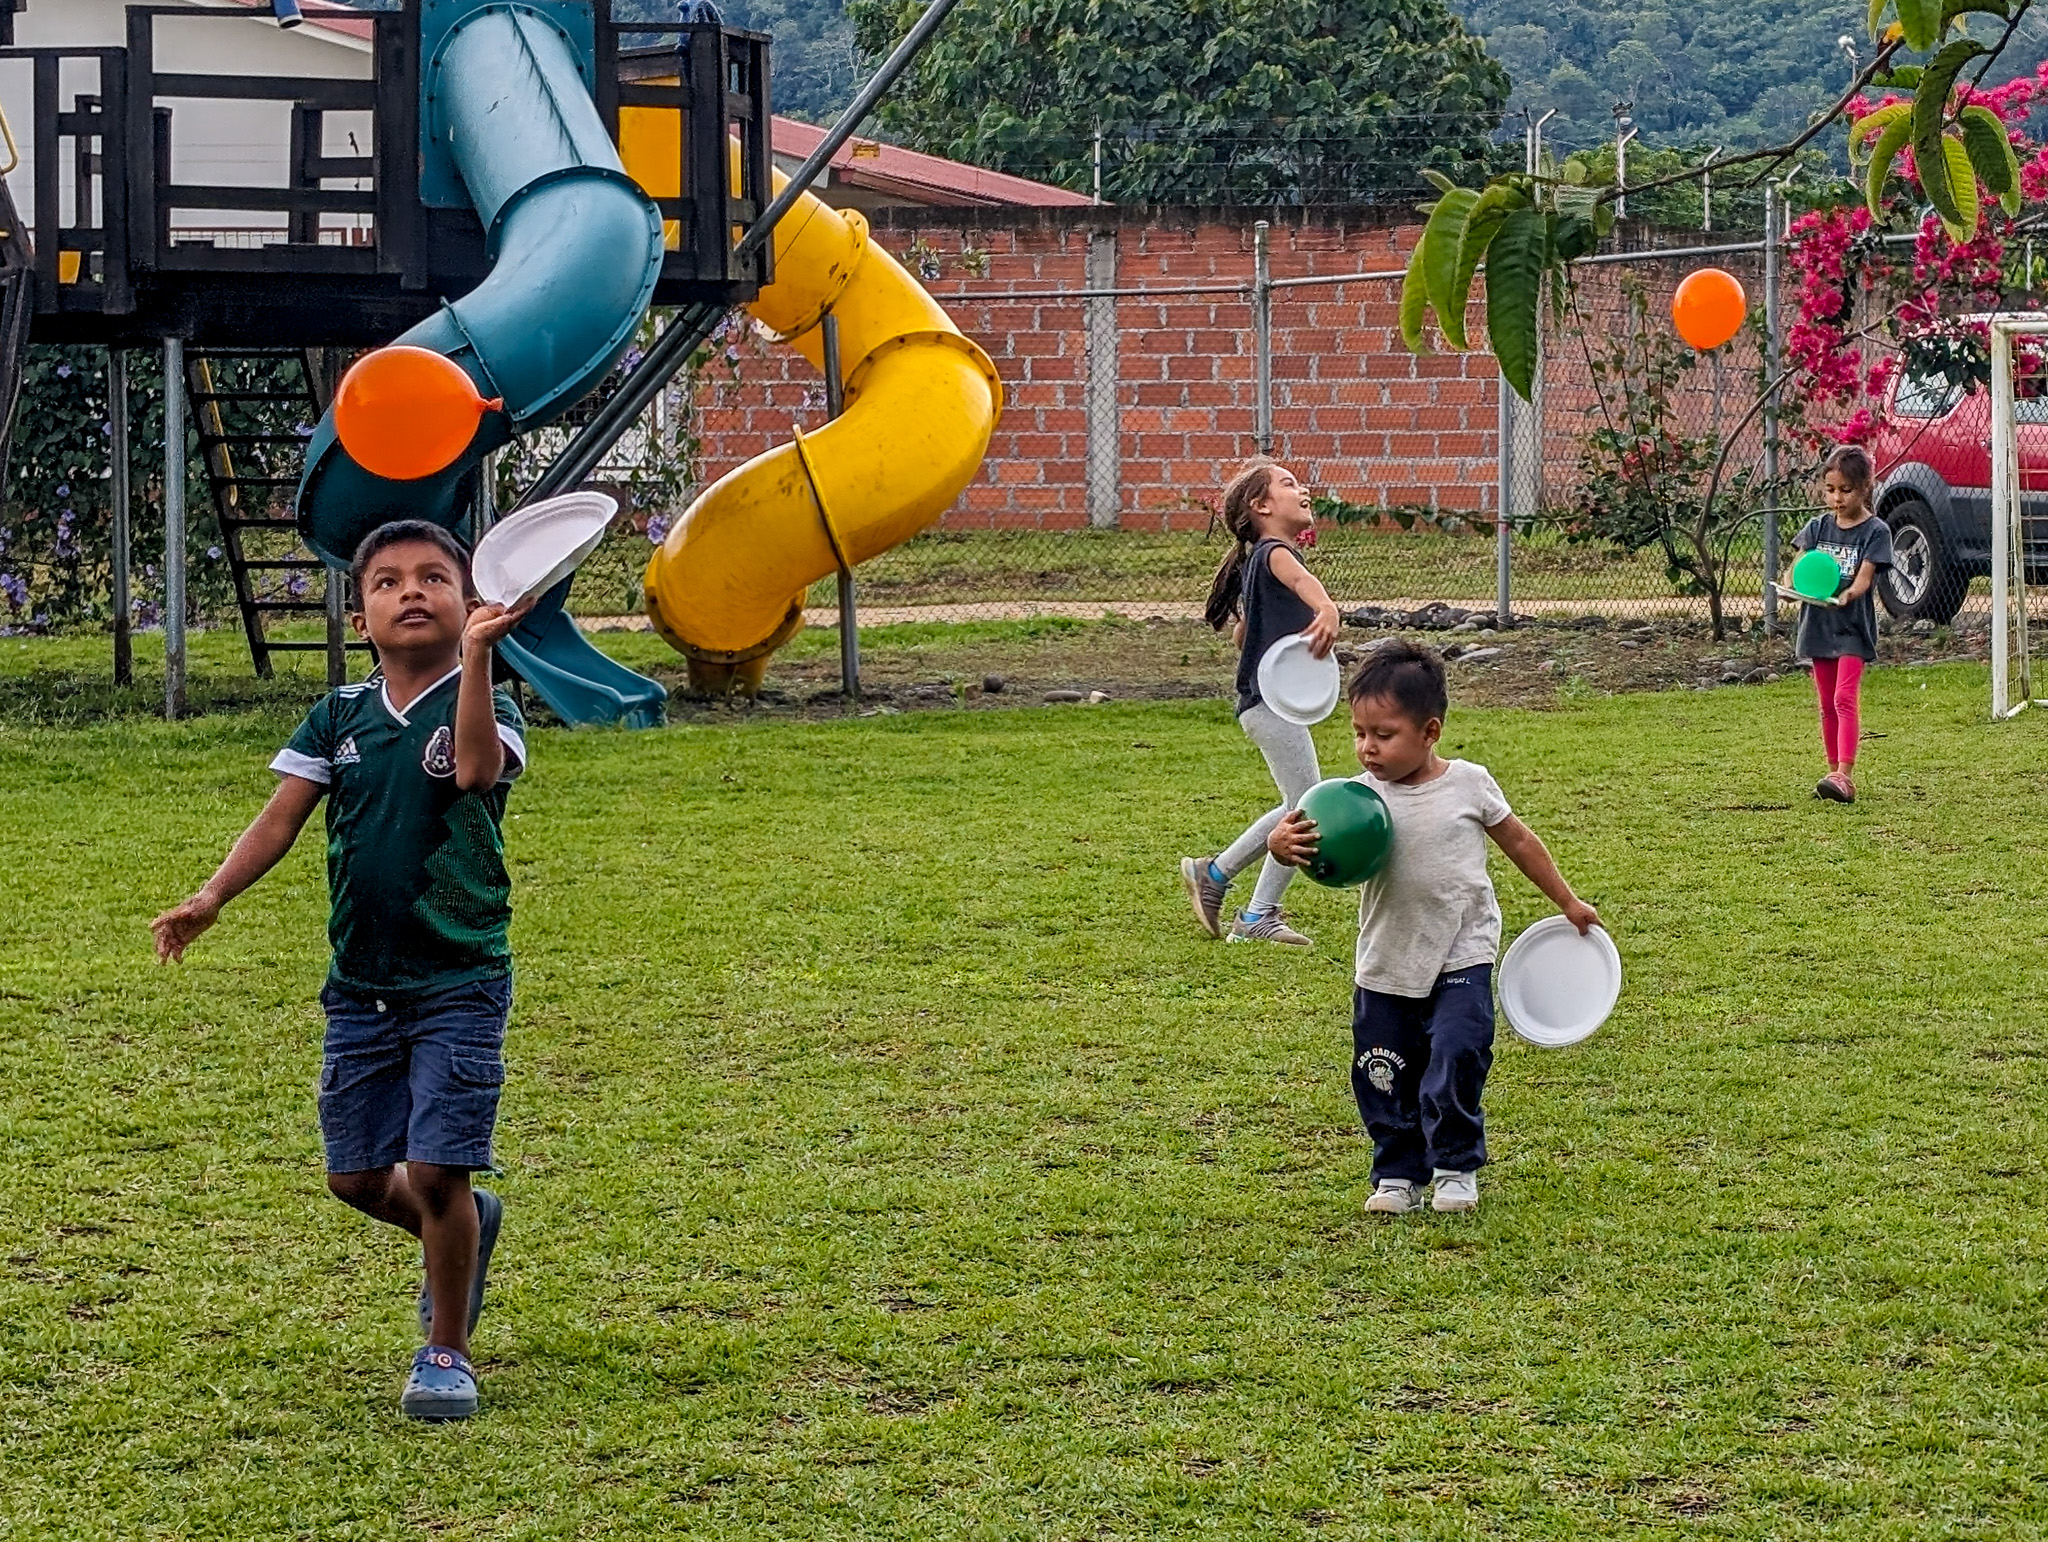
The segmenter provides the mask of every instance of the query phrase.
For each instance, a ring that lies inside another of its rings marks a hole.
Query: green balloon
[[[1299,808],[1317,825],[1318,851],[1305,868],[1312,880],[1329,887],[1350,887],[1365,883],[1378,874],[1391,854],[1393,838],[1391,817],[1382,796],[1361,781],[1334,778],[1318,783],[1303,796]]]
[[[1840,588],[1843,575],[1837,560],[1826,551],[1811,550],[1802,554],[1793,564],[1791,588],[1803,597],[1818,601],[1832,600]]]

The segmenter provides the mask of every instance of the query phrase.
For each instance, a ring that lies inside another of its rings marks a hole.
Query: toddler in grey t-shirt
[[[1394,830],[1388,864],[1363,888],[1354,995],[1352,1084],[1361,1117],[1376,1149],[1368,1213],[1394,1215],[1421,1207],[1423,1189],[1433,1181],[1435,1211],[1470,1211],[1478,1206],[1476,1170],[1487,1161],[1481,1100],[1492,1057],[1494,1022],[1492,972],[1500,942],[1501,916],[1486,865],[1489,837],[1582,933],[1600,921],[1594,908],[1575,896],[1540,839],[1517,818],[1486,768],[1436,753],[1448,705],[1442,658],[1432,650],[1398,641],[1384,645],[1360,668],[1348,693],[1362,777],[1386,802]],[[1267,846],[1277,860],[1299,866],[1316,854],[1314,821],[1296,809],[1274,829]]]

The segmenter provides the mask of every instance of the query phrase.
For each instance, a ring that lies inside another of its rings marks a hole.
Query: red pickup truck
[[[1888,523],[1894,539],[1895,565],[1878,583],[1879,598],[1893,617],[1948,622],[1960,608],[1972,578],[1989,575],[1991,559],[1990,452],[1990,397],[1985,390],[1964,391],[1941,379],[1901,375],[1888,393],[1871,446],[1878,476],[1877,511]],[[2024,397],[2018,402],[2017,425],[2029,580],[2048,579],[2048,397]]]

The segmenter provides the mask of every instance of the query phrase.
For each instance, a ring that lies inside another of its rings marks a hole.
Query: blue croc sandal
[[[443,1347],[430,1345],[418,1350],[400,1400],[401,1412],[410,1418],[429,1421],[465,1420],[476,1414],[480,1400],[472,1364],[464,1355]]]
[[[473,1190],[479,1217],[479,1240],[477,1265],[472,1285],[468,1317],[468,1332],[474,1332],[482,1314],[488,1269],[501,1228],[504,1211],[503,1201],[491,1191],[480,1189]],[[423,1281],[417,1303],[420,1333],[423,1340],[430,1340],[432,1332],[432,1301],[429,1286]]]

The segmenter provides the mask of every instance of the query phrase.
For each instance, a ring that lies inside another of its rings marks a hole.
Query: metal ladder
[[[187,352],[186,385],[222,540],[256,674],[270,679],[273,653],[325,652],[330,686],[345,682],[347,651],[367,649],[366,643],[347,640],[344,623],[345,577],[332,572],[303,545],[289,506],[301,474],[307,438],[331,395],[335,362],[318,350],[279,348],[212,348]],[[320,642],[269,637],[267,618],[325,615],[327,636]]]

